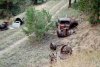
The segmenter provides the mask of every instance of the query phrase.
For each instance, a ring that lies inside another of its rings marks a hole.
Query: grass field
[[[49,44],[52,42],[56,42],[67,43],[65,44],[69,43],[71,47],[72,46],[74,51],[73,52],[72,56],[71,56],[66,60],[59,60],[60,63],[52,67],[56,67],[88,67],[100,67],[100,55],[99,50],[97,51],[92,48],[90,49],[91,43],[90,43],[94,38],[91,38],[92,34],[94,34],[98,33],[93,30],[94,32],[91,34],[90,32],[88,33],[88,30],[92,30],[85,22],[87,21],[83,22],[85,23],[80,24],[79,25],[76,34],[71,35],[71,36],[59,39],[55,34],[56,34],[56,31],[48,33],[46,39],[44,39],[41,43],[37,43],[34,39],[35,39],[33,36],[33,42],[31,42],[27,39],[18,44],[13,48],[10,47],[11,46],[17,42],[21,40],[25,37],[26,37],[24,33],[23,34],[22,29],[10,30],[0,32],[0,53],[5,50],[5,49],[9,48],[9,49],[11,48],[11,50],[5,51],[6,52],[1,55],[1,54],[0,55],[0,67],[49,67],[49,55],[51,52],[49,48]],[[67,6],[63,8],[62,8],[66,3],[68,1],[62,0],[52,0],[47,3],[43,4],[42,3],[42,8],[43,8],[49,11],[53,15],[51,16],[56,16],[52,19],[56,20],[60,17],[67,17],[65,16],[71,17],[75,17],[75,18],[80,20],[80,13],[78,11],[71,8],[67,8]],[[88,48],[86,49],[83,47],[86,46],[86,48],[88,43]],[[90,37],[91,41],[88,41]],[[100,39],[96,39],[97,42]],[[77,48],[81,46],[83,48]],[[39,8],[41,8],[41,4],[40,7],[38,4]],[[98,36],[100,36],[99,33]],[[98,35],[94,36],[96,37]],[[88,35],[86,34],[90,34]]]
[[[12,50],[5,53],[3,54],[5,55],[0,56],[0,67],[17,67],[15,66],[20,67],[30,67],[28,66],[32,67],[31,66],[35,67],[39,65],[37,64],[40,64],[39,66],[41,66],[41,64],[48,64],[49,63],[48,61],[48,57],[49,59],[48,54],[51,52],[47,49],[49,44],[49,40],[48,39],[47,44],[46,42],[42,44],[37,44],[37,45],[34,43],[30,43],[29,41],[25,40],[25,41],[19,44],[19,46],[17,46],[13,49]],[[25,37],[20,29],[16,29],[18,30],[9,30],[5,32],[0,32],[0,34],[2,34],[2,36],[0,36],[0,38],[2,38],[0,45],[1,45],[0,48],[0,50],[4,50],[5,48],[9,48],[9,46],[13,44],[24,37]],[[57,10],[58,12],[59,8],[63,6],[63,2],[65,5],[65,2],[63,1],[52,1],[45,7],[47,8],[43,7],[47,10],[53,9],[51,10],[53,11],[49,11],[53,14],[55,14]],[[57,5],[55,8],[54,5]],[[54,37],[56,37],[55,35]],[[3,34],[4,33],[6,34]],[[4,37],[6,38],[3,38]],[[52,38],[51,39],[52,41]],[[54,39],[55,41],[55,38]]]

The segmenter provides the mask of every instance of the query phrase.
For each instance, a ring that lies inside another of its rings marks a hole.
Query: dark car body
[[[41,4],[47,1],[48,0],[34,0],[34,3],[37,4]]]
[[[79,23],[75,20],[70,18],[59,18],[57,24],[56,22],[57,29],[57,33],[58,37],[63,37],[68,36],[68,30],[75,28],[78,24]]]

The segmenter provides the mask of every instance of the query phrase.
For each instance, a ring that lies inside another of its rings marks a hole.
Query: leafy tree
[[[1,16],[6,15],[8,16],[14,14],[12,15],[16,15],[19,11],[20,13],[20,5],[25,4],[25,0],[0,0],[0,14]]]
[[[82,11],[88,14],[89,16],[89,20],[91,24],[93,24],[97,23],[98,20],[100,20],[99,18],[100,14],[100,0],[79,0],[78,4],[79,4],[78,8]]]
[[[76,1],[78,0],[74,0],[74,3],[78,2]]]
[[[30,35],[34,32],[36,36],[37,41],[38,40],[42,40],[42,39],[47,31],[49,30],[49,27],[47,26],[50,22],[51,18],[51,16],[46,10],[38,11],[40,10],[35,10],[35,8],[30,8],[27,10],[26,17],[27,15],[26,20],[27,21],[25,25],[25,29],[23,29],[26,34],[29,35]]]
[[[69,4],[68,8],[72,7],[71,6],[71,0],[69,0]]]
[[[72,5],[72,0],[69,0],[69,4],[68,7],[69,9]],[[78,0],[74,0],[74,3],[78,2],[76,1]]]

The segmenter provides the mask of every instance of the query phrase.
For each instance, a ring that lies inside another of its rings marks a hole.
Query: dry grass
[[[65,66],[70,67],[100,67],[100,52],[98,51],[88,52],[90,51],[86,50],[84,51],[83,51],[73,55],[66,60],[62,61],[64,60],[60,60],[60,65],[58,66],[59,65],[53,67],[67,67]]]
[[[96,31],[98,31],[100,27],[91,29],[91,27],[89,27],[87,23],[82,23],[84,24],[80,24],[78,28],[76,33],[78,34],[74,34],[69,37],[61,39],[58,39],[56,35],[50,35],[49,37],[50,39],[47,38],[44,42],[39,44],[40,43],[34,43],[36,42],[31,43],[28,41],[27,40],[23,42],[20,44],[19,45],[21,46],[17,46],[11,51],[9,51],[2,56],[0,56],[0,67],[49,67],[49,56],[50,52],[49,47],[50,42],[55,42],[57,41],[67,43],[69,42],[71,46],[76,50],[74,52],[73,50],[73,55],[68,58],[69,59],[63,60],[59,60],[59,62],[55,64],[56,65],[52,67],[100,67],[100,51],[99,51],[100,48],[97,48],[100,44],[99,40],[100,40],[99,38],[100,34],[98,34],[98,32]],[[79,17],[81,16],[78,16],[78,12],[72,9],[69,9],[67,12],[67,8],[65,8],[58,14],[56,15],[60,17],[65,17],[66,15],[67,14],[70,18],[70,16],[73,17],[71,16],[77,17],[77,16]],[[15,32],[13,30],[12,32],[6,31],[8,32],[3,35],[3,36],[7,37],[9,41],[8,42],[10,41],[10,43],[14,43],[14,42],[19,40],[23,37],[22,34],[16,34],[16,37],[12,37],[11,38],[7,36],[6,35],[6,34],[10,36]],[[93,46],[91,48],[91,44],[95,46]],[[53,7],[50,7],[48,8],[47,9],[51,8],[50,9]],[[99,50],[95,50],[96,48]],[[17,38],[17,36],[18,36],[20,37]],[[3,37],[1,36],[0,36],[1,38]],[[55,13],[57,10],[54,12]],[[77,48],[80,47],[79,49]],[[91,31],[93,32],[90,32]]]
[[[17,32],[16,33],[11,35],[7,37],[5,38],[7,39],[2,39],[0,43],[0,50],[4,50],[2,49],[6,48],[10,46],[19,40],[25,37],[25,34],[21,31]]]
[[[1,40],[6,38],[7,37],[8,37],[13,34],[17,32],[18,30],[19,29],[14,30],[16,29],[12,30],[0,31],[0,38]]]

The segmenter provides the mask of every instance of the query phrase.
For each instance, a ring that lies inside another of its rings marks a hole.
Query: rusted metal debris
[[[67,54],[71,55],[72,53],[72,48],[66,45],[65,45],[63,46],[62,47],[60,53],[62,54],[66,54],[69,55]]]
[[[53,53],[49,55],[50,59],[50,63],[52,64],[56,62],[57,62],[57,52],[56,54],[54,53]]]
[[[52,43],[50,45],[50,49],[53,50],[54,53],[52,53],[49,55],[50,56],[50,63],[52,64],[53,63],[57,61],[57,57],[59,57],[60,59],[66,59],[66,57],[72,55],[72,48],[70,46],[62,44],[61,45],[55,45]],[[58,46],[60,49],[58,49]],[[60,46],[60,47],[59,46]]]
[[[55,45],[52,43],[50,43],[50,49],[52,50],[56,50],[57,49],[57,45]]]

